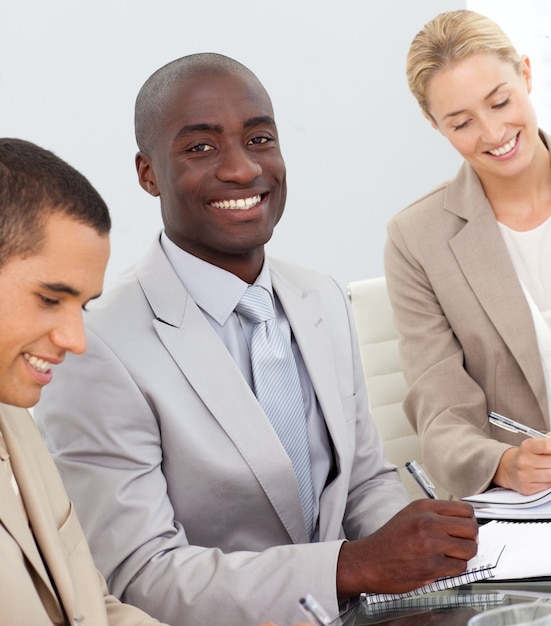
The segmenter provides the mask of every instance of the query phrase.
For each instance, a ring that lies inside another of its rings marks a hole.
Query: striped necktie
[[[308,532],[311,539],[313,532],[313,517],[314,505],[309,446],[303,397],[297,367],[289,340],[286,340],[277,323],[271,296],[267,290],[259,286],[249,286],[235,310],[255,323],[251,340],[251,361],[255,395],[270,421],[290,459],[297,479],[298,488]]]

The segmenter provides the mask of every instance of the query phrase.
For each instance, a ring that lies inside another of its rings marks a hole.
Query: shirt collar
[[[222,326],[226,323],[247,288],[248,284],[232,273],[202,260],[183,250],[173,243],[163,230],[161,237],[161,246],[173,268],[196,304]],[[254,284],[264,287],[273,296],[268,261],[266,257],[261,271]]]

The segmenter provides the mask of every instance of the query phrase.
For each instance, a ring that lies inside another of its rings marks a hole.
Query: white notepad
[[[494,543],[501,543],[505,546],[502,554],[493,572],[492,577],[497,580],[515,579],[551,576],[551,521],[511,522],[494,520],[482,526],[479,531],[480,542],[485,544]]]
[[[405,593],[395,594],[373,593],[362,596],[366,603],[384,602],[411,597],[455,587],[487,579],[504,580],[551,576],[551,522],[544,521],[522,522],[510,522],[499,520],[494,520],[480,527],[479,532],[479,546],[477,555],[469,561],[467,570],[459,576],[441,578],[429,584]]]
[[[475,516],[480,519],[513,519],[536,520],[551,519],[551,488],[546,490],[527,496],[512,490],[503,488],[495,488],[482,493],[463,498],[463,500],[475,506]]]
[[[480,541],[477,555],[468,562],[468,566],[466,571],[462,575],[440,578],[433,582],[408,592],[395,594],[377,593],[365,594],[363,598],[367,604],[372,603],[386,602],[418,596],[428,593],[452,588],[478,581],[490,578],[498,563],[502,552],[504,548],[503,544],[499,545],[492,542],[486,542]]]

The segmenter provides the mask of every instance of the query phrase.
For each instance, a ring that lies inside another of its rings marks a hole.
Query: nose
[[[85,330],[82,315],[82,310],[79,308],[77,312],[72,312],[63,317],[59,324],[51,331],[50,336],[52,343],[57,347],[63,350],[77,354],[82,354],[86,349],[87,343]]]
[[[238,146],[226,147],[221,154],[220,162],[218,166],[217,175],[220,180],[227,182],[235,182],[241,184],[247,184],[251,182],[262,173],[262,167],[258,162],[254,153],[248,150],[246,146]]]
[[[481,119],[482,131],[482,138],[486,143],[493,144],[499,144],[505,139],[506,131],[506,125],[501,121],[492,116],[488,116]]]

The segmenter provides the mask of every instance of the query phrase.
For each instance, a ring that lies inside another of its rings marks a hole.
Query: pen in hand
[[[308,594],[304,597],[300,598],[299,603],[302,609],[308,617],[313,619],[316,626],[328,626],[331,620],[319,603],[314,598],[312,595]]]
[[[501,428],[509,431],[526,435],[533,438],[549,438],[549,436],[542,432],[538,431],[509,418],[494,412],[491,412],[488,416],[489,422]]]
[[[423,491],[429,498],[433,499],[437,498],[434,485],[422,468],[415,460],[406,462],[405,467]]]

